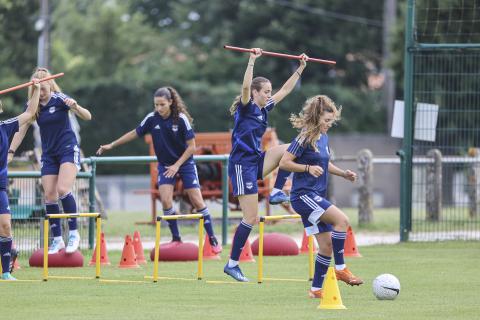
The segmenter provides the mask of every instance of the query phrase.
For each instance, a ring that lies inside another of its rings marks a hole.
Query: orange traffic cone
[[[125,243],[123,248],[122,255],[119,265],[120,268],[138,268],[139,266],[137,263],[135,252],[132,239],[130,235],[126,235],[125,239]]]
[[[147,262],[145,258],[144,253],[143,246],[140,237],[140,233],[137,231],[134,232],[133,240],[134,250],[136,255],[137,263],[140,264],[146,264]]]
[[[221,258],[219,254],[217,254],[213,253],[212,248],[212,247],[208,238],[208,235],[205,236],[203,251],[203,259],[206,260],[220,260]]]
[[[308,254],[309,252],[308,244],[309,242],[309,238],[306,234],[305,230],[304,229],[302,243],[300,250],[301,253],[305,253]],[[316,245],[314,240],[313,245],[313,251],[315,252],[317,250]]]
[[[358,249],[356,243],[354,234],[352,229],[350,225],[347,231],[347,233],[345,242],[344,247],[344,256],[349,257],[362,257],[362,256],[358,251]]]
[[[109,260],[107,251],[106,246],[105,238],[104,237],[104,233],[101,233],[100,250],[100,264],[103,265],[109,265],[111,264]],[[95,265],[96,261],[96,249],[97,243],[93,252],[93,253],[92,257],[89,263],[90,266]]]

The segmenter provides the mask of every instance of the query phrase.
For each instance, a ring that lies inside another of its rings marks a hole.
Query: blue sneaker
[[[279,191],[273,195],[270,195],[269,199],[269,203],[272,205],[280,204],[282,203],[289,202],[290,200],[289,196],[287,196],[283,191]]]
[[[247,282],[250,280],[244,276],[241,270],[238,265],[232,268],[228,267],[228,263],[226,264],[224,268],[224,273],[225,273],[233,278],[238,281],[243,282]]]
[[[10,273],[11,272],[6,272],[2,274],[1,278],[2,280],[11,281],[16,281],[17,279],[13,277]]]

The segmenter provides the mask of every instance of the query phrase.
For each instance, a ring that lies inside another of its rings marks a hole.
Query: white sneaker
[[[65,248],[65,244],[62,238],[57,239],[55,238],[54,238],[50,247],[49,246],[48,254],[54,254],[58,253],[61,249]]]
[[[68,240],[68,244],[66,248],[66,253],[69,254],[74,253],[78,249],[80,241],[80,237],[78,233],[71,233],[69,236]]]

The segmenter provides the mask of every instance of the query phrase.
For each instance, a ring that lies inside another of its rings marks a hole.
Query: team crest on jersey
[[[160,126],[158,124],[153,128],[156,129],[160,129]]]
[[[55,112],[56,108],[53,106],[49,108],[49,113],[53,114]]]
[[[178,130],[178,125],[172,125],[172,131],[177,132]]]
[[[249,188],[249,190],[253,188],[253,183],[251,182],[247,182],[245,185],[248,190]]]
[[[264,116],[260,115],[256,117],[258,118],[258,119],[262,121],[263,121],[263,117]]]
[[[321,202],[323,200],[322,197],[318,196],[315,196],[314,199],[316,202]]]

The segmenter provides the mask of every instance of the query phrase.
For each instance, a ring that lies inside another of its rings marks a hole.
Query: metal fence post
[[[478,163],[474,162],[468,165],[467,172],[467,181],[468,187],[467,187],[469,215],[470,218],[477,218],[479,209],[478,202],[478,196],[479,184],[480,182],[478,178],[478,174],[480,173]],[[470,148],[467,155],[473,158],[479,157],[480,153],[480,148]]]
[[[93,157],[89,159],[91,160],[91,176],[89,179],[89,211],[91,212],[95,212],[96,202],[95,191],[96,181],[95,176],[96,178],[96,162],[94,157]],[[93,218],[89,218],[89,248],[93,250],[94,243],[95,223],[95,219]]]
[[[226,159],[222,160],[222,244],[227,246],[228,240],[227,238],[228,234],[228,196],[229,192],[228,173],[228,156]]]
[[[442,155],[439,149],[432,149],[427,152],[427,156],[433,159],[433,163],[427,164],[426,181],[426,221],[439,221],[442,209]]]

